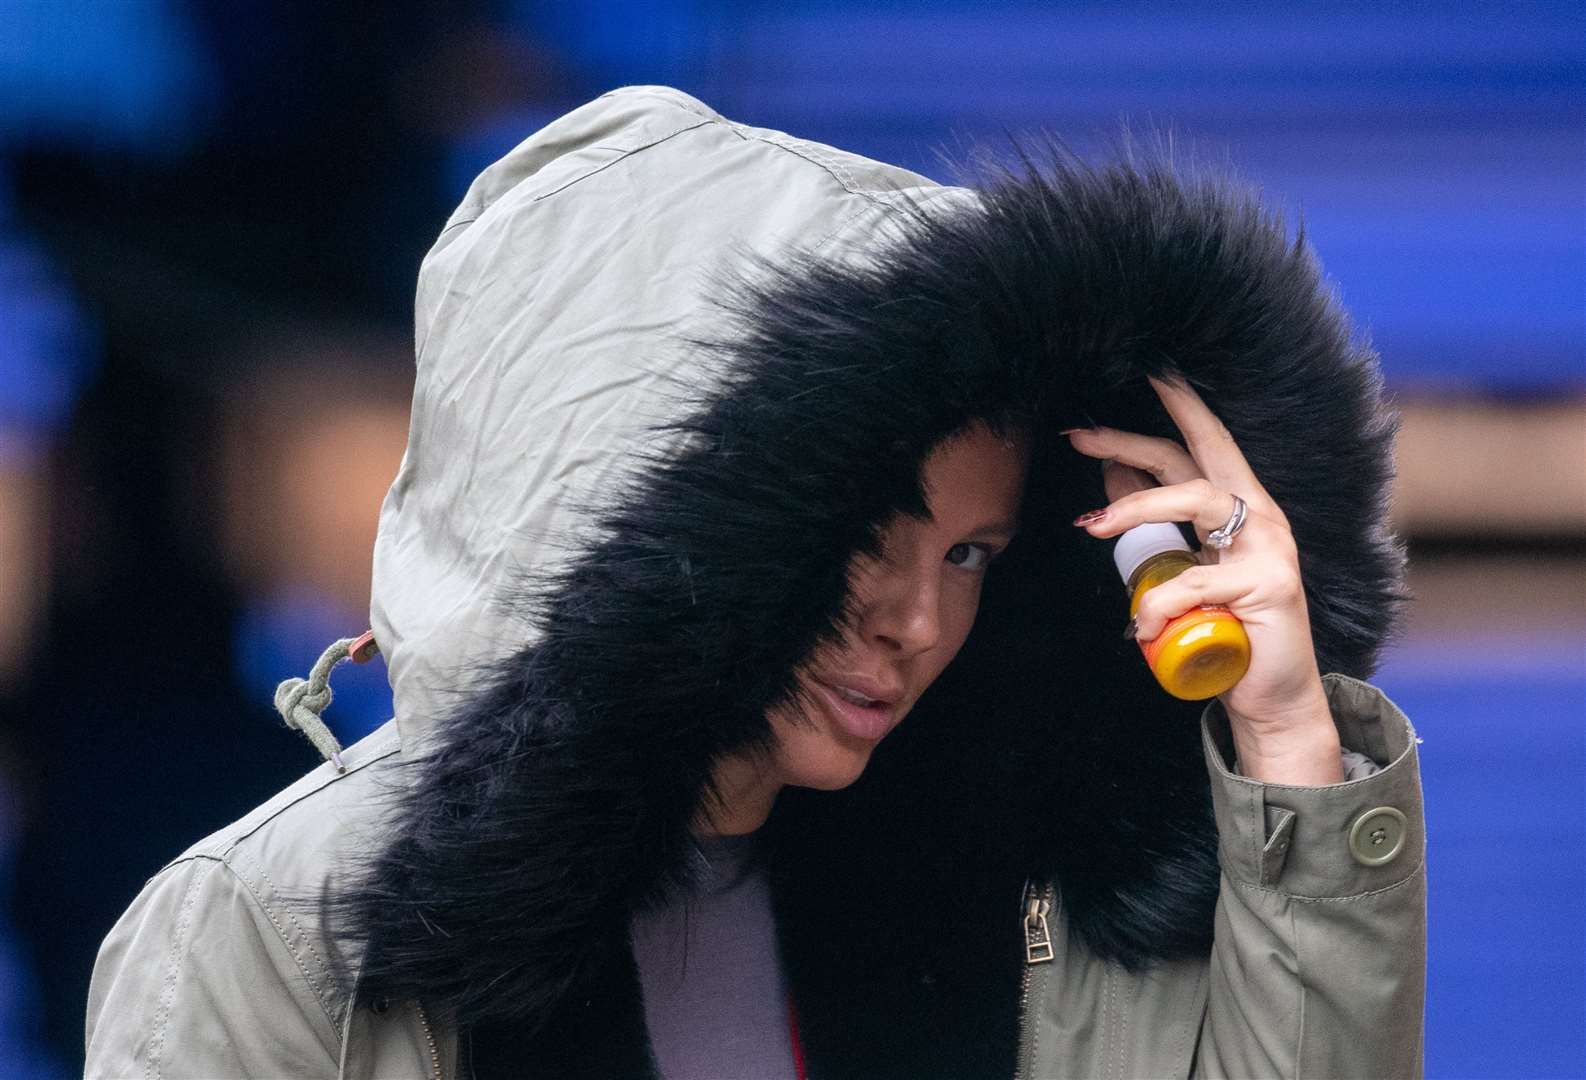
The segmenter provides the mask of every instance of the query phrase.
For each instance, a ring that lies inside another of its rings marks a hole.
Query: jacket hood
[[[400,471],[382,507],[375,553],[372,622],[389,670],[403,740],[420,739],[477,687],[479,672],[540,638],[545,625],[524,615],[523,598],[544,588],[573,557],[597,546],[608,513],[634,502],[657,462],[676,461],[703,437],[688,425],[701,403],[720,397],[735,374],[729,357],[699,347],[699,339],[730,335],[721,299],[734,273],[756,258],[812,249],[864,257],[888,219],[904,206],[967,196],[912,173],[821,147],[830,159],[818,167],[784,149],[795,140],[729,123],[693,98],[664,88],[639,87],[608,94],[537,132],[476,179],[423,262],[416,299],[417,372],[409,441]],[[687,548],[671,544],[679,574],[688,576]]]
[[[598,1044],[586,1003],[633,996],[625,917],[689,874],[692,813],[721,754],[770,741],[765,713],[791,695],[795,665],[845,625],[845,566],[894,514],[925,512],[919,468],[932,446],[976,420],[1028,429],[1033,449],[1020,535],[989,575],[969,642],[846,791],[785,790],[767,827],[779,934],[809,1054],[873,1065],[861,1075],[972,1075],[1011,1058],[1023,880],[1056,880],[1069,927],[1093,951],[1132,966],[1206,950],[1218,868],[1195,706],[1167,698],[1119,630],[1128,614],[1109,548],[1067,524],[1103,497],[1099,470],[1056,433],[1086,423],[1175,436],[1144,376],[1186,376],[1223,420],[1294,527],[1321,670],[1369,677],[1402,598],[1403,551],[1385,528],[1393,430],[1374,353],[1356,339],[1308,248],[1242,188],[1152,162],[1085,166],[1059,151],[965,189],[723,118],[676,90],[633,88],[604,96],[536,134],[478,178],[424,263],[418,291],[417,377],[408,453],[380,517],[373,616],[413,762],[388,842],[335,904],[343,938],[365,949],[362,994],[423,998],[467,1025],[510,1019],[562,1056]]]

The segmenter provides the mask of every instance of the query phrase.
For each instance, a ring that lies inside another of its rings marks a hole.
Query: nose
[[[937,573],[906,569],[892,564],[883,564],[866,584],[868,588],[862,594],[869,598],[864,610],[863,631],[866,639],[876,643],[891,653],[909,657],[934,647],[941,636],[939,578]]]

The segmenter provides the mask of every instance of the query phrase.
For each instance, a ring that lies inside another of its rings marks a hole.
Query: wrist
[[[1278,713],[1257,718],[1243,715],[1225,704],[1240,774],[1264,782],[1300,786],[1317,786],[1342,782],[1344,775],[1341,757],[1342,748],[1326,695],[1318,679],[1314,690],[1304,701]]]

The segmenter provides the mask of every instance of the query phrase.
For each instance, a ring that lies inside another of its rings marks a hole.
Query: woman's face
[[[794,702],[768,716],[779,743],[770,763],[776,782],[827,790],[843,788],[858,779],[877,743],[891,731],[956,655],[974,624],[987,566],[1011,541],[1023,494],[1028,446],[1019,436],[1006,441],[977,426],[939,445],[926,461],[923,471],[933,520],[924,523],[900,514],[883,532],[882,559],[856,558],[849,568],[850,588],[861,615],[840,648],[818,651],[797,672],[811,703]]]

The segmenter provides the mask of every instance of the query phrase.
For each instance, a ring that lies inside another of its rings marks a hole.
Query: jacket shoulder
[[[345,773],[326,762],[237,820],[199,841],[161,871],[144,891],[159,889],[161,880],[192,863],[217,863],[224,871],[213,876],[232,880],[239,894],[234,905],[250,907],[252,921],[289,951],[303,978],[329,1013],[339,1012],[334,948],[320,921],[320,903],[341,877],[363,865],[365,854],[383,848],[386,810],[404,785],[400,739],[394,723],[389,722],[342,753]]]
[[[388,722],[342,752],[345,772],[339,772],[326,761],[241,817],[202,838],[167,864],[167,868],[189,859],[205,857],[224,861],[241,846],[252,848],[255,856],[281,838],[289,838],[296,847],[305,842],[323,841],[338,826],[358,826],[378,812],[379,793],[389,787],[385,782],[401,749],[395,722]]]
[[[198,855],[165,868],[145,886],[102,943],[92,974],[86,1010],[85,1077],[161,1076],[174,1078],[258,1075],[328,1076],[334,1073],[339,1051],[338,1019],[345,1011],[330,985],[329,969],[310,953],[308,941],[279,915],[262,906],[247,883],[220,860]]]
[[[172,1076],[233,1075],[279,1072],[290,1061],[289,1075],[314,1075],[334,1066],[346,1004],[336,982],[334,957],[317,915],[317,902],[350,854],[375,842],[387,796],[396,789],[401,744],[390,722],[344,752],[345,773],[325,763],[239,819],[199,841],[167,865],[146,884],[102,944],[94,971],[88,1006],[87,1047],[90,1075],[120,1075],[136,1066]]]

